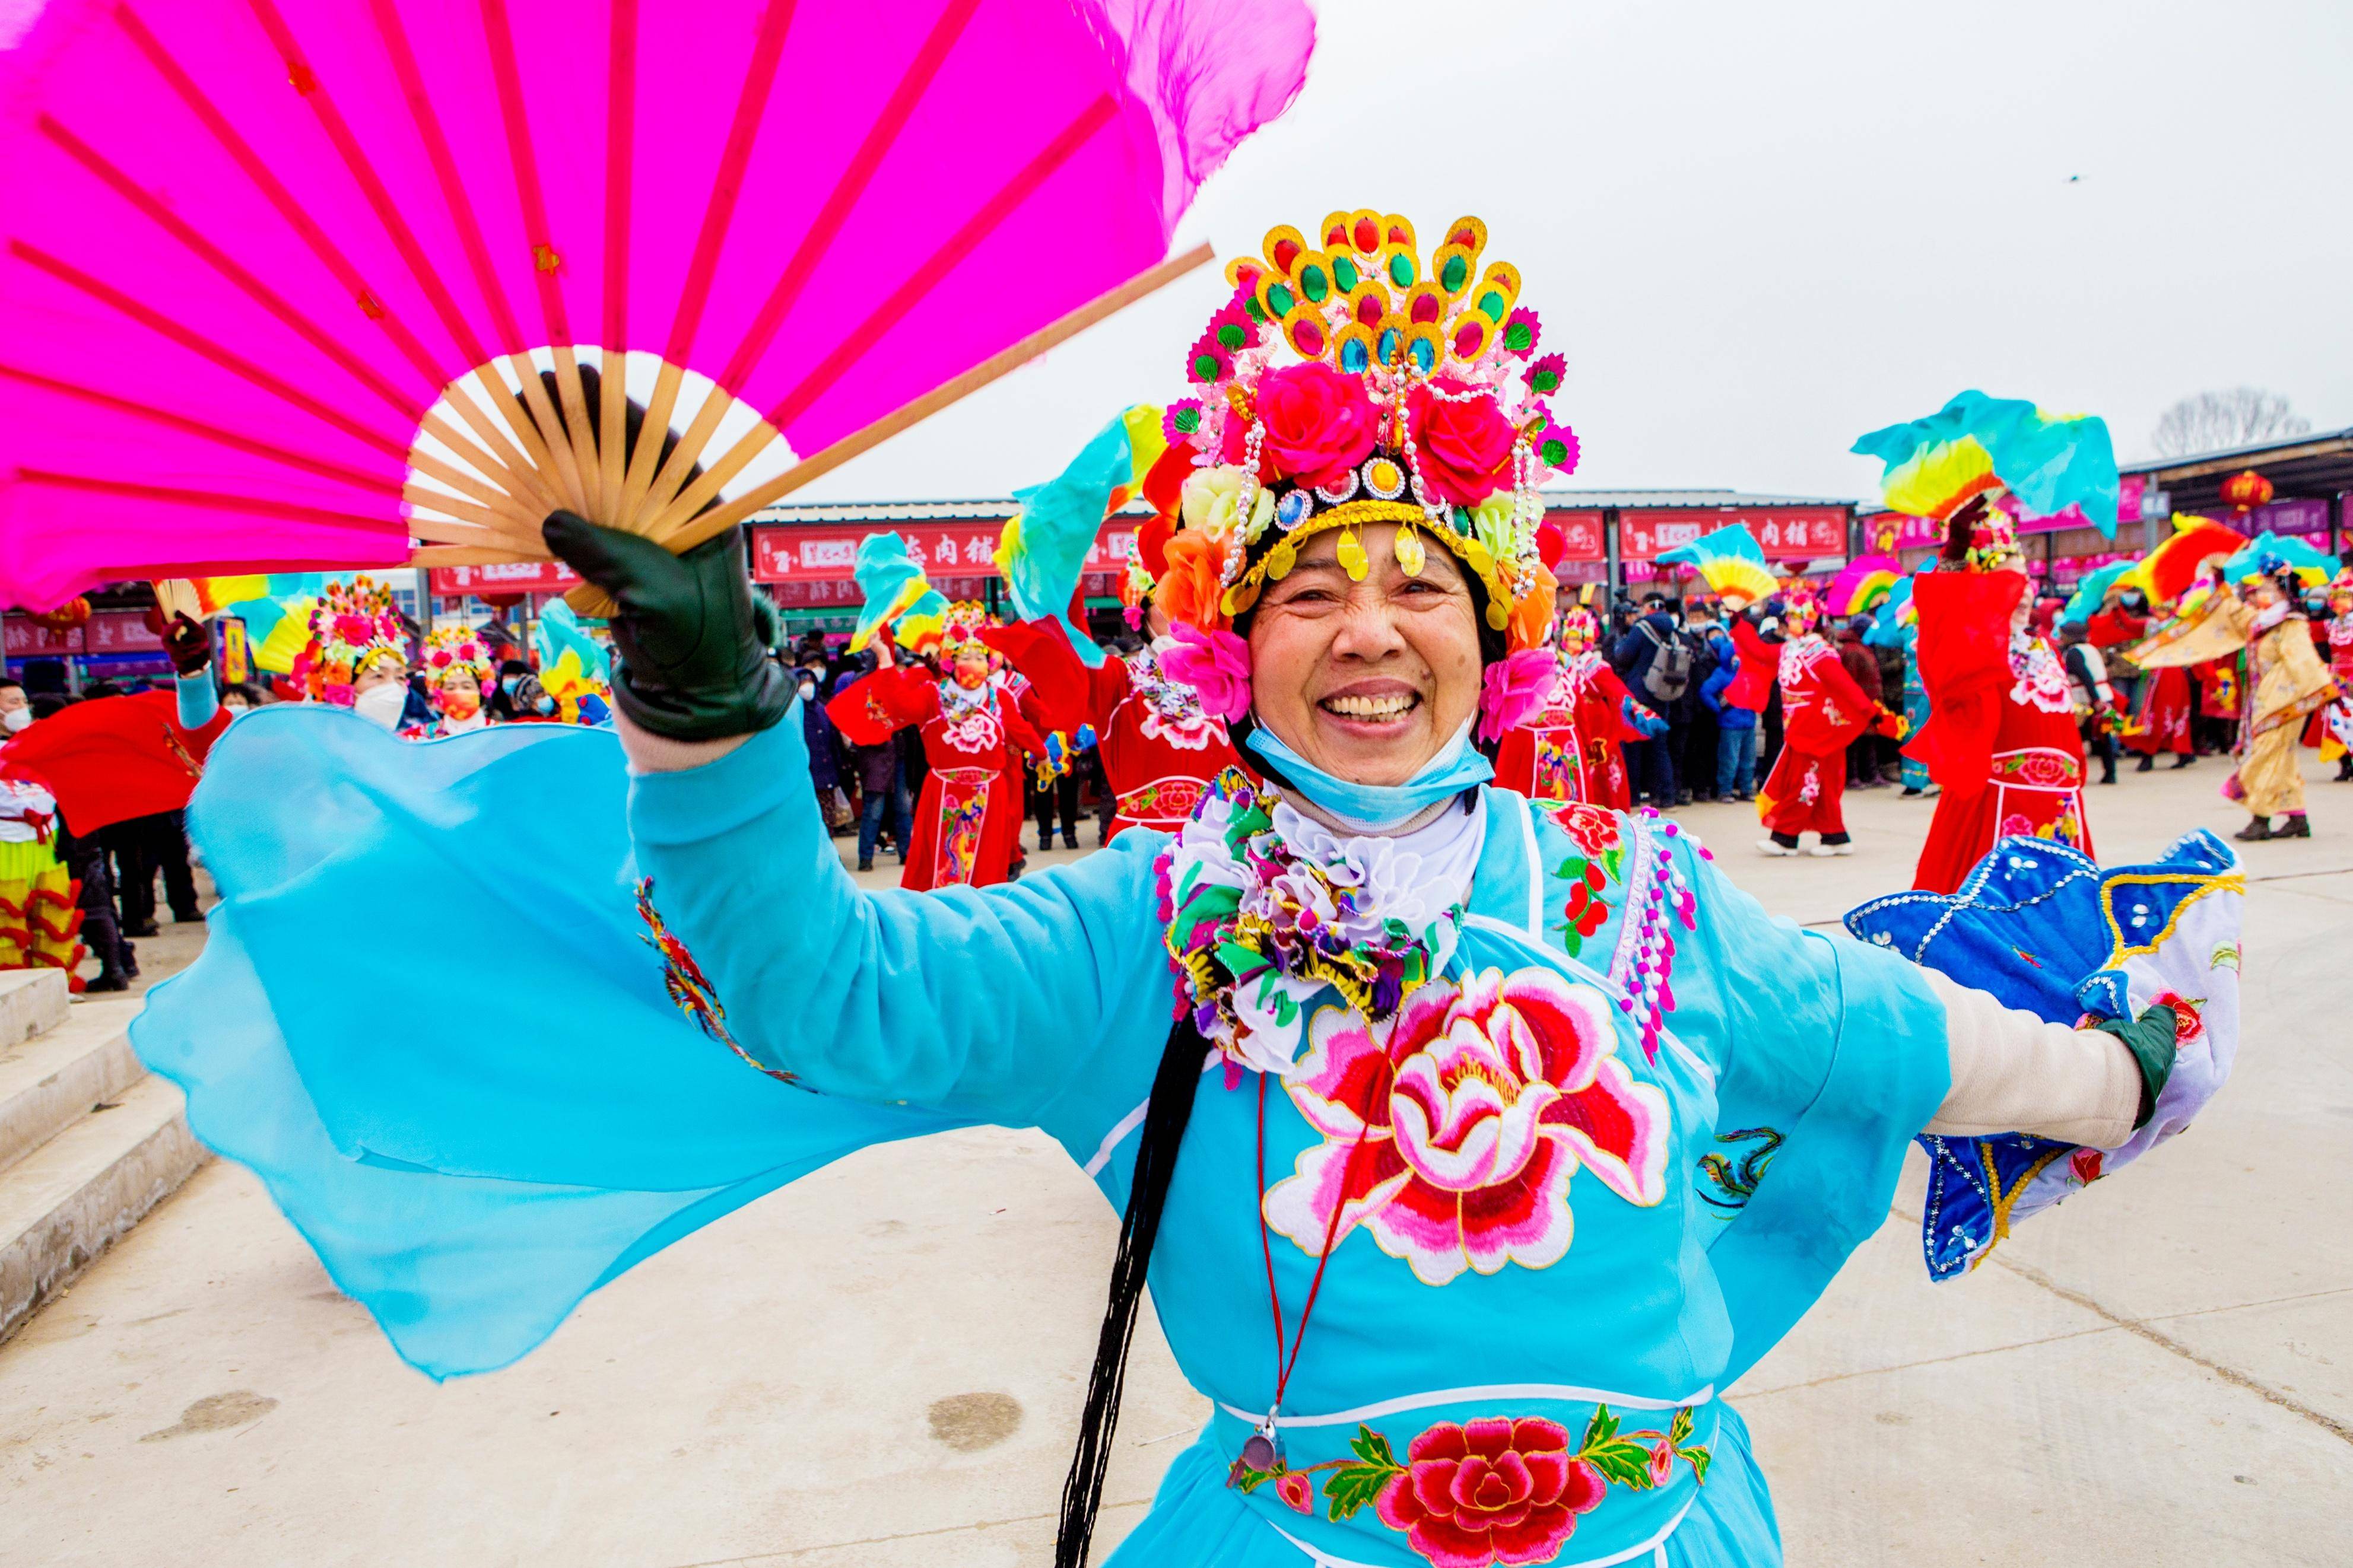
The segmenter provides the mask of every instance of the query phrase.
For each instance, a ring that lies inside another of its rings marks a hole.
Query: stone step
[[[151,1075],[137,1081],[121,1098],[86,1114],[0,1175],[0,1341],[5,1341],[37,1310],[210,1157],[187,1130],[181,1090],[166,1080]]]
[[[7,1170],[90,1112],[95,1104],[118,1099],[145,1074],[128,1039],[127,1027],[142,1005],[137,998],[92,999],[74,1005],[58,1025],[0,1050],[0,1184],[8,1181]]]
[[[64,971],[53,969],[0,970],[0,1050],[55,1028],[65,1021],[69,1008],[69,989]]]

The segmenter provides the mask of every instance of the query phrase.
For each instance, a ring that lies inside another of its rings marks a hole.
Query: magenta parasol
[[[1173,276],[1167,237],[1201,180],[1298,90],[1314,35],[1303,0],[52,0],[0,9],[0,599],[41,607],[104,579],[542,556],[537,519],[556,503],[685,548],[990,372],[1015,344]],[[620,420],[622,389],[683,437],[676,455],[595,436]],[[597,379],[614,344],[627,349],[626,374]]]

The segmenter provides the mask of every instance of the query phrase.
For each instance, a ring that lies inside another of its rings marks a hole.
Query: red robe
[[[32,725],[0,748],[0,760],[43,781],[56,797],[58,813],[70,831],[82,837],[120,821],[185,807],[211,747],[228,726],[232,715],[224,709],[201,729],[186,730],[178,723],[177,692],[165,689],[77,702]]]
[[[1014,752],[1043,753],[1043,742],[1012,701],[991,684],[967,694],[920,668],[902,666],[877,671],[847,687],[828,704],[827,712],[842,733],[857,745],[880,745],[903,726],[918,725],[930,767],[918,805],[901,886],[916,891],[951,885],[986,886],[1005,881],[1026,814]]]
[[[2061,660],[2042,638],[2013,647],[2010,621],[2026,582],[2016,573],[1934,572],[1915,577],[1915,600],[1919,617],[1918,658],[1932,716],[1906,750],[1927,767],[1942,791],[1915,872],[1915,889],[1952,893],[2000,837],[2021,834],[2064,842],[2088,855],[2094,853],[2083,802],[2084,751]]]
[[[2124,739],[2127,748],[2147,756],[2168,751],[2185,755],[2195,753],[2191,727],[2191,684],[2189,670],[2177,665],[2147,672],[2136,700],[2132,727]]]
[[[1149,648],[1089,669],[1056,628],[1034,622],[989,630],[983,637],[1029,679],[1043,728],[1074,733],[1082,724],[1092,727],[1106,780],[1116,799],[1111,836],[1136,826],[1175,833],[1190,816],[1207,784],[1228,768],[1244,766],[1222,721],[1203,713],[1192,689],[1162,675]]]
[[[1782,697],[1783,746],[1757,797],[1760,822],[1771,832],[1788,837],[1811,830],[1829,837],[1843,834],[1842,799],[1847,770],[1846,748],[1877,721],[1881,705],[1858,684],[1833,647],[1819,636],[1810,634],[1782,644],[1778,653],[1778,679]]]
[[[1538,801],[1582,802],[1620,811],[1630,807],[1630,785],[1623,762],[1622,742],[1641,737],[1624,724],[1622,703],[1630,691],[1598,651],[1559,656],[1556,683],[1543,708],[1502,737],[1495,760],[1496,784]]]

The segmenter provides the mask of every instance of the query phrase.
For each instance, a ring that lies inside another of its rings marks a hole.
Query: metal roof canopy
[[[2223,506],[2220,486],[2232,476],[2252,468],[2273,482],[2278,498],[2327,498],[2353,489],[2353,427],[2216,452],[2121,465],[2122,474],[2146,476],[2152,486],[2168,492],[2174,511],[2207,513]]]

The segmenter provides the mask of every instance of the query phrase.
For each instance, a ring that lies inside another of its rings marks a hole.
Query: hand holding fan
[[[887,7],[797,0],[52,0],[0,18],[0,598],[43,605],[109,578],[545,558],[540,520],[556,508],[684,550],[1207,256],[1164,261],[1169,233],[1202,178],[1298,89],[1314,30],[1301,0],[907,0]],[[642,422],[659,440],[613,438]]]

